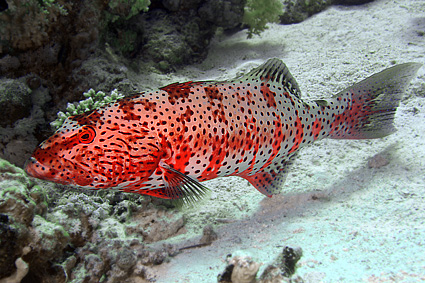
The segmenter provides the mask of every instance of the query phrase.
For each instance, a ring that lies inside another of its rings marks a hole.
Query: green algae
[[[47,206],[45,201],[46,196],[43,190],[39,186],[35,186],[34,184],[22,169],[13,165],[7,161],[0,159],[0,213],[6,213],[16,221],[27,225],[31,223],[35,213],[41,213]]]
[[[120,19],[128,20],[141,12],[146,12],[149,10],[150,0],[112,0],[108,2],[109,11],[107,14],[107,21],[114,22]],[[123,14],[123,10],[125,11]]]
[[[32,224],[33,227],[39,231],[43,236],[43,242],[45,247],[54,246],[56,243],[58,234],[61,238],[68,238],[70,237],[69,233],[65,230],[63,226],[53,222],[51,222],[47,220],[41,216],[35,214]]]
[[[57,113],[58,118],[50,124],[53,128],[58,129],[69,116],[77,115],[96,109],[119,99],[124,97],[124,95],[120,93],[115,89],[109,94],[101,91],[96,92],[95,90],[91,89],[83,93],[83,95],[87,99],[74,103],[68,103],[65,113],[61,111]]]
[[[243,19],[243,24],[245,24],[249,27],[248,32],[248,38],[252,38],[253,34],[258,35],[266,29],[267,29],[267,23],[278,22],[279,20],[279,16],[283,14],[283,6],[280,0],[248,0],[246,4]]]

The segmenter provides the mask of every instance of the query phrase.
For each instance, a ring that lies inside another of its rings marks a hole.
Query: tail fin
[[[418,63],[406,63],[391,67],[353,85],[334,96],[333,100],[338,102],[347,101],[348,105],[343,111],[336,115],[331,123],[331,127],[329,137],[336,139],[368,139],[384,137],[392,133],[396,130],[393,124],[394,116],[402,95],[411,80],[422,65]]]

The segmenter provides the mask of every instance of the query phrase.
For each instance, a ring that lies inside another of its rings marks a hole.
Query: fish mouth
[[[32,157],[30,157],[26,162],[24,166],[24,169],[27,174],[32,177],[39,178],[40,178],[41,174],[40,173],[40,169],[38,169],[43,167],[43,166],[36,158]]]
[[[70,183],[57,177],[58,171],[50,167],[45,165],[40,162],[34,157],[30,157],[26,162],[24,166],[24,169],[27,174],[32,177],[45,180],[52,181],[63,184],[67,184]]]

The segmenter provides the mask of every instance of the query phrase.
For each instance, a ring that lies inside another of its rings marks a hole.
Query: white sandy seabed
[[[231,223],[215,226],[220,238],[210,246],[186,250],[157,269],[158,282],[217,282],[217,275],[225,269],[226,254],[249,254],[255,261],[263,263],[259,273],[272,262],[285,245],[302,248],[303,256],[299,262],[296,274],[308,282],[425,282],[425,67],[422,67],[408,89],[394,121],[399,131],[385,138],[376,140],[323,140],[302,150],[289,175],[281,195],[266,198],[244,180],[236,177],[218,179],[205,183],[213,192],[201,205],[185,210],[189,232],[179,240],[191,239],[195,243],[207,223],[217,223],[226,219]],[[210,49],[208,57],[202,64],[188,67],[178,73],[158,78],[164,82],[213,79],[224,80],[243,74],[272,56],[284,60],[299,84],[305,99],[327,97],[357,81],[397,63],[412,62],[425,63],[425,0],[382,0],[360,6],[334,6],[299,24],[289,25],[273,25],[260,36],[247,40],[245,30],[230,36],[217,35]],[[389,164],[379,168],[368,168],[367,161],[378,153],[388,159]]]

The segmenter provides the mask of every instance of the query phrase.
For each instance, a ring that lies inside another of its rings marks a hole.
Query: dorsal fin
[[[267,61],[263,64],[255,68],[245,75],[241,77],[234,80],[234,81],[247,80],[260,80],[266,82],[270,82],[280,84],[284,86],[290,93],[294,95],[298,98],[301,98],[301,92],[298,85],[296,81],[290,73],[288,68],[280,59],[276,58],[272,58]]]

